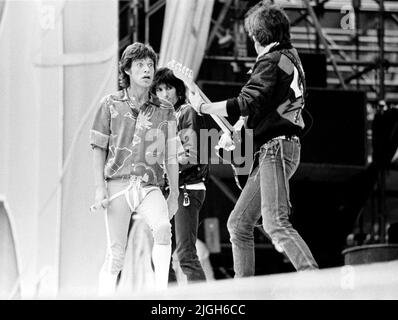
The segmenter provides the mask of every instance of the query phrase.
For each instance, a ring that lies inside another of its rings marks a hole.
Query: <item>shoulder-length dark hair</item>
[[[121,88],[126,88],[130,86],[130,79],[128,75],[127,75],[125,71],[130,69],[133,61],[148,58],[152,59],[154,64],[154,69],[156,70],[157,61],[157,57],[155,52],[151,46],[138,42],[136,42],[128,46],[127,46],[123,53],[119,63],[119,84]]]
[[[263,1],[251,8],[245,15],[245,27],[250,37],[254,36],[261,46],[265,46],[273,42],[278,42],[283,43],[290,42],[290,24],[289,19],[285,12],[277,5],[271,4],[267,1]]]
[[[164,67],[165,68],[159,68],[155,74],[151,90],[152,94],[156,94],[156,89],[162,84],[164,84],[175,88],[178,100],[175,106],[176,107],[186,103],[186,88],[184,82],[175,76],[172,71],[168,68]]]

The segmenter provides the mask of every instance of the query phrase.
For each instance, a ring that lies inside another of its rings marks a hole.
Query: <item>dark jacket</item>
[[[206,129],[204,118],[198,115],[192,107],[188,103],[180,106],[176,109],[177,121],[178,125],[177,126],[180,138],[186,153],[182,156],[184,163],[179,165],[179,185],[192,184],[202,182],[207,183],[209,174],[209,170],[208,159],[202,159],[205,163],[201,163],[201,154],[203,156],[207,154],[204,149],[201,153],[202,144],[200,142],[200,129]]]
[[[275,137],[282,135],[296,135],[300,136],[304,127],[304,124],[301,112],[304,106],[305,86],[305,80],[300,59],[296,50],[289,44],[278,46],[258,58],[254,65],[249,79],[242,89],[238,97],[227,100],[227,111],[230,116],[238,107],[242,116],[248,116],[245,128],[253,129],[254,141],[254,150],[256,151],[266,142]]]

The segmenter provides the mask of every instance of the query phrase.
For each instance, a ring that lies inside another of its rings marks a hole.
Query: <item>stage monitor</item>
[[[308,87],[318,87],[327,88],[327,62],[326,55],[322,53],[305,53],[299,52],[299,56],[302,62],[303,67],[306,77],[306,82]]]
[[[310,129],[301,140],[302,146],[301,162],[355,166],[364,166],[367,164],[368,150],[367,128],[366,93],[362,91],[352,90],[336,90],[316,88],[309,88],[305,108],[310,113],[311,117],[305,112],[303,114],[307,130]]]

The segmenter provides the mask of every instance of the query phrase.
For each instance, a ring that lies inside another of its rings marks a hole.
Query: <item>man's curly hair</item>
[[[176,77],[173,73],[173,71],[168,68],[164,67],[157,70],[152,84],[151,91],[154,95],[161,84],[164,84],[175,88],[178,100],[175,106],[176,107],[186,103],[186,88],[183,81]]]
[[[119,63],[119,84],[121,88],[128,88],[130,85],[130,79],[128,75],[127,75],[125,71],[130,69],[133,61],[148,58],[152,59],[154,64],[154,70],[156,70],[157,61],[157,57],[155,52],[151,46],[138,42],[136,42],[128,46],[127,46],[123,53]]]

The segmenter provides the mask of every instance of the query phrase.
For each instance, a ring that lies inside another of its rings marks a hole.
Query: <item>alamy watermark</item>
[[[232,164],[239,168],[238,175],[245,175],[249,174],[253,161],[254,150],[253,149],[253,135],[251,129],[246,129],[244,137],[241,132],[237,132],[231,141],[233,141],[235,148],[230,151],[220,151],[219,142],[223,132],[216,129],[200,129],[199,137],[196,131],[189,128],[181,130],[176,137],[176,128],[171,121],[167,128],[167,138],[164,131],[157,129],[150,129],[145,132],[144,142],[140,139],[145,145],[145,160],[149,165],[157,163],[162,164],[165,158],[170,163],[177,161],[181,164]],[[242,143],[237,142],[244,140],[244,149]],[[183,145],[189,147],[184,149]]]
[[[356,281],[356,276],[354,267],[350,266],[351,265],[346,265],[341,268],[340,286],[342,289],[351,290],[355,289]]]
[[[355,16],[355,12],[353,6],[349,4],[347,4],[342,7],[340,11],[344,16],[341,18],[340,23],[341,28],[345,30],[354,30],[355,28],[355,21],[356,17]]]

